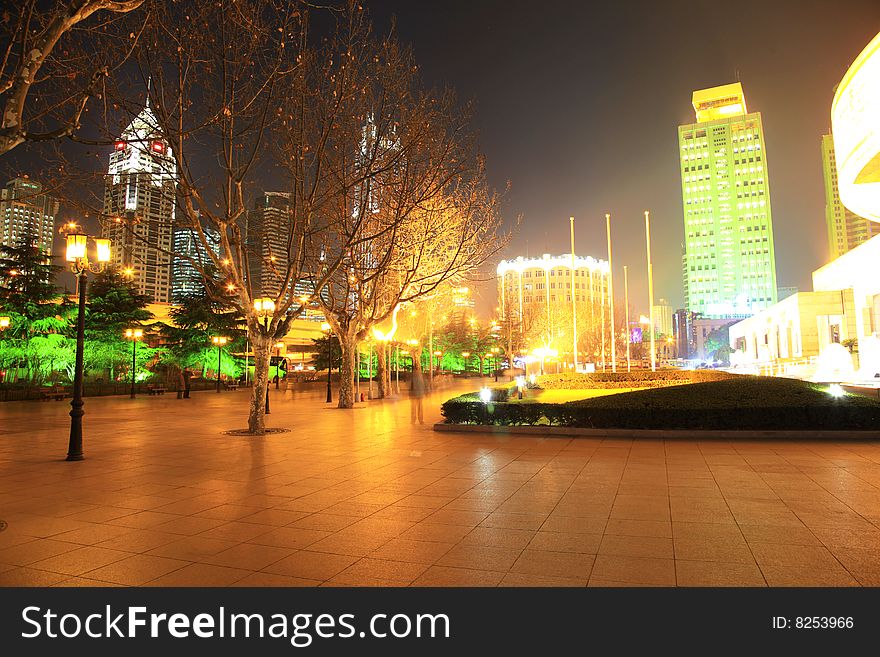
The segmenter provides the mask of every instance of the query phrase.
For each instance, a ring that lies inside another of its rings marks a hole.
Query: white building
[[[111,262],[130,274],[139,292],[148,296],[156,303],[169,303],[171,299],[171,256],[175,218],[175,200],[177,180],[177,170],[170,146],[161,135],[158,122],[147,101],[145,108],[122,133],[114,145],[105,182],[103,236],[111,240]]]
[[[21,177],[12,179],[0,192],[0,244],[13,247],[23,238],[30,239],[47,256],[51,256],[55,232],[55,222],[59,208],[59,202],[52,197],[42,193],[42,187],[40,183]]]

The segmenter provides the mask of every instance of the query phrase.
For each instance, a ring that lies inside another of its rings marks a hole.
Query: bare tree
[[[18,3],[15,15],[7,8],[0,17],[0,156],[27,142],[38,142],[73,137],[79,129],[82,116],[90,99],[100,95],[106,77],[124,61],[136,40],[137,32],[124,30],[121,34],[107,27],[116,16],[129,13],[140,7],[145,0],[81,0],[45,2],[38,0],[28,0]],[[110,41],[116,41],[111,58],[107,57]],[[101,20],[90,20],[96,13]],[[106,21],[101,14],[111,14]]]

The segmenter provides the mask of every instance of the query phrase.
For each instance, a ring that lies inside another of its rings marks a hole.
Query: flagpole
[[[649,309],[651,358],[651,364],[652,372],[656,372],[656,358],[655,341],[654,318],[653,270],[652,268],[650,236],[650,219],[649,210],[644,212],[645,218],[646,243],[648,276]]]
[[[612,247],[611,243],[610,214],[606,212],[606,227],[608,251],[609,273],[608,277],[610,326],[612,372],[616,373],[616,344],[614,309],[613,284]]]

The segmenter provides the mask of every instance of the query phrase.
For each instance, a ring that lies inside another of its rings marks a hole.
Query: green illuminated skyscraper
[[[748,113],[741,84],[735,83],[694,92],[692,100],[697,122],[679,127],[680,156],[685,235],[683,270],[687,310],[711,317],[749,316],[775,303],[777,295],[774,248],[766,152],[760,112]]]

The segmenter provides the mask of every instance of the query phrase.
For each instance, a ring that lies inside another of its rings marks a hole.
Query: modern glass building
[[[856,214],[844,206],[839,196],[838,177],[835,155],[833,135],[827,134],[822,137],[821,146],[825,192],[825,212],[829,246],[829,260],[833,260],[866,241],[880,232],[880,225]]]
[[[180,304],[185,298],[198,292],[202,286],[202,276],[194,265],[193,260],[203,266],[211,265],[211,258],[196,229],[192,228],[175,228],[173,235],[173,243],[172,280],[171,303]],[[210,249],[215,256],[219,256],[220,248],[220,234],[213,230],[203,226],[203,233]]]
[[[687,310],[710,318],[748,316],[775,303],[777,291],[773,235],[766,151],[760,112],[748,113],[741,83],[694,91],[692,100],[697,122],[680,126],[678,130],[685,235],[683,269]]]

